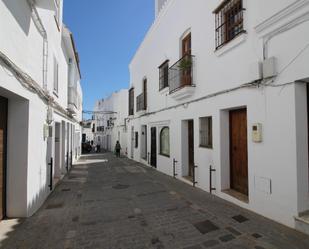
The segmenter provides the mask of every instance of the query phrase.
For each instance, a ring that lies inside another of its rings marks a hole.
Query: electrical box
[[[272,57],[263,61],[263,78],[265,79],[277,76],[277,61],[276,57]]]
[[[255,123],[254,125],[253,123],[252,130],[252,141],[256,143],[261,143],[262,141],[262,124],[260,123]]]

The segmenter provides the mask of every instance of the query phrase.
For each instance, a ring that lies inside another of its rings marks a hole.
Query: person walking
[[[121,146],[119,142],[120,141],[117,141],[115,147],[116,157],[120,157]]]

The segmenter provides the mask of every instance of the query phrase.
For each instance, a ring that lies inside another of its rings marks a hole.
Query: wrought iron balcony
[[[136,99],[137,107],[136,105],[136,110],[137,112],[146,110],[146,106],[145,95],[143,92],[142,94],[138,95]]]
[[[183,57],[172,66],[170,67],[169,72],[169,88],[170,94],[171,94],[187,86],[195,86],[193,80],[194,59],[194,55],[186,55]]]

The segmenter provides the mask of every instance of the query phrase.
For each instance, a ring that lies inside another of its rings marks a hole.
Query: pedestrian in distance
[[[120,141],[117,141],[115,147],[115,149],[116,157],[120,157],[121,146],[119,142]]]

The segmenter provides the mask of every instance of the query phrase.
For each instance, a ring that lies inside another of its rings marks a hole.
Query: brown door
[[[309,168],[309,84],[306,85],[307,93],[307,129],[308,145],[308,170]],[[309,178],[309,172],[308,174],[308,180]]]
[[[190,85],[192,84],[191,75],[192,68],[191,63],[192,62],[191,57],[191,34],[190,32],[182,41],[182,58],[183,56],[181,63],[180,62],[182,73],[182,85]]]
[[[230,168],[230,180],[231,188],[243,194],[248,195],[248,170],[247,147],[247,113],[246,109],[240,109],[236,110],[230,111]]]
[[[193,120],[189,120],[188,123],[188,152],[189,166],[189,170],[188,174],[191,178],[193,176],[194,164],[194,125]]]
[[[5,215],[5,190],[6,192],[5,185],[5,174],[6,154],[6,146],[7,126],[7,99],[0,97],[0,220],[2,220]]]

